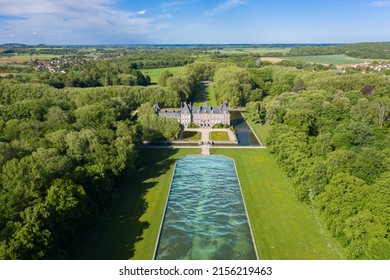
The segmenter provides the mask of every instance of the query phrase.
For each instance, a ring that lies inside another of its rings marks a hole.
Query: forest
[[[204,78],[213,81],[217,102],[229,102],[231,107],[245,107],[250,119],[258,125],[267,125],[271,131],[266,145],[291,180],[297,199],[313,207],[329,232],[340,241],[345,248],[346,259],[390,259],[390,159],[390,77],[383,73],[343,73],[335,71],[334,67],[300,62],[258,63],[258,57],[251,55],[233,56],[194,56],[192,50],[175,48],[132,53],[70,67],[66,73],[34,72],[27,75],[16,75],[0,79],[0,259],[67,259],[67,245],[77,234],[86,230],[97,221],[119,182],[136,176],[138,148],[142,140],[172,140],[177,138],[180,128],[177,121],[156,116],[152,108],[157,103],[161,108],[178,107],[184,101],[191,101],[195,90]],[[184,66],[180,72],[174,75],[168,71],[163,71],[157,85],[150,85],[150,81],[139,70],[144,68]],[[132,118],[137,110],[138,120]]]
[[[304,72],[291,68],[283,68],[272,66],[250,71],[254,80],[266,96],[261,102],[250,102],[247,106],[251,119],[257,122],[271,125],[270,134],[266,144],[281,167],[292,180],[295,193],[298,199],[313,206],[317,211],[324,224],[334,236],[338,238],[346,249],[346,259],[390,259],[389,231],[390,227],[389,215],[390,211],[390,135],[389,130],[390,118],[390,81],[388,76],[373,74],[352,74],[338,75],[328,72]]]
[[[344,54],[352,57],[366,59],[390,59],[390,42],[381,42],[379,43],[362,43],[337,45],[325,46],[312,46],[296,47],[291,49],[287,55],[288,56],[300,56],[323,55],[329,55]]]

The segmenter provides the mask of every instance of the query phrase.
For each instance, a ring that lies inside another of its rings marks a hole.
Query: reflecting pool
[[[233,160],[220,156],[188,156],[177,160],[176,166],[159,241],[155,257],[157,259],[178,260],[182,259],[211,260],[219,259],[223,260],[232,259],[240,260],[249,259],[257,259],[239,185]]]

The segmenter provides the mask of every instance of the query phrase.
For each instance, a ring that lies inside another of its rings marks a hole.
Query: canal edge
[[[244,206],[245,211],[247,218],[251,236],[257,260],[260,260],[257,249],[256,241],[254,237],[252,228],[251,224],[251,220],[250,220],[246,205],[245,198],[243,194],[240,179],[238,173],[236,164],[234,159],[232,159],[233,161],[236,174],[236,175],[238,182],[240,191]]]
[[[166,200],[163,215],[160,224],[160,226],[158,234],[156,241],[155,247],[152,260],[156,260],[157,251],[160,241],[161,233],[163,224],[165,219],[167,208],[169,198],[172,186],[174,175],[176,171],[177,160],[176,158],[174,168],[172,174],[169,190],[168,189]]]
[[[266,147],[266,145],[265,147],[263,143],[262,143],[253,129],[250,123],[246,121],[245,117],[241,111],[240,114],[241,114],[243,118],[246,122],[254,135],[259,143],[261,147],[267,148]]]

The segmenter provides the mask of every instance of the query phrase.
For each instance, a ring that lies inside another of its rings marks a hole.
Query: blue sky
[[[204,1],[200,0],[72,0],[0,0],[0,43],[14,42],[32,44],[157,44],[260,43],[345,43],[375,41],[390,41],[390,1],[356,0],[217,0]]]

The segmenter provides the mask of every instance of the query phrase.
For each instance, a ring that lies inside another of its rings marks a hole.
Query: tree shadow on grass
[[[193,103],[203,103],[205,101],[204,97],[204,93],[205,87],[202,83],[197,83],[195,86],[194,92],[192,98],[189,100]]]
[[[178,152],[174,149],[141,149],[137,165],[137,170],[129,180],[122,182],[115,193],[111,202],[95,226],[86,232],[79,235],[69,247],[69,253],[70,259],[86,259],[97,260],[102,259],[106,260],[111,259],[117,260],[124,259],[129,259],[133,257],[135,252],[135,244],[142,239],[143,232],[151,225],[147,222],[139,220],[145,213],[149,206],[145,200],[145,196],[149,189],[155,187],[158,182],[157,178],[161,175],[167,173],[174,163],[176,158],[172,157]]]

